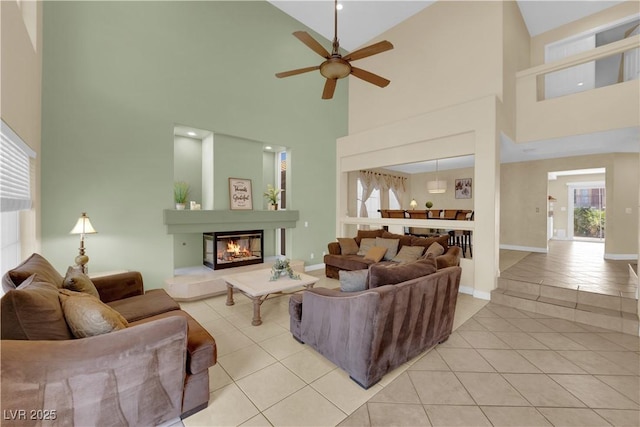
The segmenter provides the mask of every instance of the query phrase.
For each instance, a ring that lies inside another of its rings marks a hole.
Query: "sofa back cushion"
[[[37,274],[40,281],[47,282],[53,285],[57,288],[62,288],[63,278],[47,260],[39,254],[34,253],[17,267],[9,271],[3,276],[2,283],[3,290],[6,292],[12,289],[15,289],[32,275]]]
[[[53,285],[43,281],[36,275],[32,275],[17,288],[9,291],[0,299],[1,329],[1,339],[18,340],[64,340],[71,339],[72,335],[67,325],[58,296],[58,289]]]
[[[411,246],[423,246],[426,248],[428,248],[435,242],[439,243],[443,248],[445,253],[447,252],[448,248],[449,235],[445,234],[437,237],[422,238],[413,236],[411,242]]]
[[[385,285],[397,284],[409,280],[435,273],[437,270],[437,266],[435,258],[431,253],[424,258],[413,262],[387,265],[385,264],[372,265],[369,269],[369,277],[368,288],[370,289]]]
[[[361,240],[364,238],[370,238],[374,239],[377,237],[381,237],[384,230],[380,229],[376,230],[359,230],[357,231],[357,235],[355,238],[357,244],[360,245]]]

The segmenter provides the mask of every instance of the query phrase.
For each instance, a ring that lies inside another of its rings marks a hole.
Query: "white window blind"
[[[25,143],[21,139],[3,120],[0,127],[0,211],[5,212],[22,210],[31,208],[30,183],[30,158],[35,158],[35,152]]]

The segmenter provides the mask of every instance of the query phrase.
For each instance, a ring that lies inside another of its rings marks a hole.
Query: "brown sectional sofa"
[[[452,330],[461,272],[460,266],[442,268],[433,273],[424,275],[424,269],[415,266],[429,259],[394,266],[378,264],[368,270],[369,286],[374,282],[387,284],[357,292],[346,292],[323,288],[310,289],[290,297],[290,329],[294,338],[310,346],[348,373],[352,379],[364,388],[368,388],[380,380],[384,374],[413,358],[432,346],[447,340]],[[435,263],[431,257],[432,267],[431,271],[436,271]],[[405,280],[414,272],[414,278]]]
[[[436,257],[437,265],[438,269],[459,265],[461,254],[461,250],[459,246],[448,246],[449,235],[443,235],[436,237],[425,238],[408,235],[401,235],[388,232],[384,230],[358,230],[355,240],[359,246],[363,238],[372,238],[399,239],[398,251],[404,246],[424,246],[425,250],[435,242],[439,243],[444,249],[444,254],[440,255]],[[328,254],[324,255],[325,273],[326,277],[339,279],[339,270],[345,270],[350,271],[357,270],[366,269],[376,262],[366,259],[360,255],[345,255],[341,253],[341,247],[339,242],[330,242],[328,245]]]
[[[188,314],[161,288],[144,292],[142,277],[139,272],[129,272],[90,279],[97,290],[101,301],[117,311],[128,323],[128,327],[103,334],[84,338],[74,338],[66,322],[59,297],[59,292],[64,278],[40,255],[34,254],[21,265],[6,273],[2,280],[3,289],[6,293],[1,300],[1,347],[2,411],[25,409],[28,418],[18,425],[37,425],[38,419],[29,419],[30,411],[38,415],[53,413],[58,421],[71,425],[157,425],[188,416],[206,407],[209,399],[209,368],[216,363],[217,353],[215,340],[201,325]]]

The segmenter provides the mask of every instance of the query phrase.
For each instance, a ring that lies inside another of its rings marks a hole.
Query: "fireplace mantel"
[[[295,228],[299,217],[299,211],[287,210],[272,211],[264,210],[182,210],[165,209],[163,213],[164,223],[167,227],[167,234],[190,233],[198,233],[233,230],[239,231],[261,229]]]

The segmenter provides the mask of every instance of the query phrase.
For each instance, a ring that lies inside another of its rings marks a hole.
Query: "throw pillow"
[[[437,266],[435,258],[431,253],[426,258],[412,262],[399,264],[383,265],[372,265],[369,269],[369,282],[368,286],[370,289],[385,285],[396,284],[431,274],[437,271]]]
[[[360,243],[359,250],[356,255],[365,256],[371,248],[375,246],[376,242],[376,238],[363,238]]]
[[[52,284],[43,281],[35,274],[24,281],[18,288],[8,291],[2,298],[0,304],[0,316],[1,338],[11,340],[65,340],[73,338],[66,324],[58,296],[58,289]]]
[[[421,256],[424,250],[424,247],[418,246],[402,246],[402,247],[396,256],[391,261],[402,263],[408,262],[415,261]]]
[[[374,246],[365,254],[364,259],[372,260],[376,263],[382,260],[387,250],[387,248],[379,246]]]
[[[399,239],[394,239],[382,238],[378,237],[376,240],[376,246],[384,247],[388,249],[387,250],[384,256],[384,260],[388,261],[392,259],[396,256],[398,249]]]
[[[425,253],[425,257],[429,254],[433,254],[435,258],[436,257],[442,255],[444,252],[444,248],[437,242],[433,242],[427,249]]]
[[[368,276],[368,272],[367,268],[362,270],[346,271],[340,269],[339,274],[340,287],[341,291],[346,292],[354,292],[366,290],[367,280]]]
[[[359,248],[354,238],[337,238],[340,245],[342,255],[353,255],[358,254]]]
[[[382,235],[380,237],[387,239],[398,239],[399,241],[399,247],[406,246],[411,246],[412,237],[414,236],[409,235],[403,235],[399,234],[391,233],[387,231],[383,231]]]
[[[32,275],[37,273],[41,282],[48,282],[58,288],[62,287],[63,278],[47,260],[37,253],[34,253],[18,266],[13,269],[9,270],[3,278],[2,282],[2,286],[5,291],[16,288],[24,281]]]
[[[103,303],[97,298],[85,293],[71,291],[67,289],[63,289],[59,291],[59,296],[66,321],[74,337],[81,338],[104,334],[116,330],[124,329],[128,326],[128,322],[115,310]]]
[[[72,291],[80,292],[84,292],[89,294],[99,299],[99,294],[95,286],[88,276],[73,267],[69,267],[66,273],[63,283],[63,287]]]

